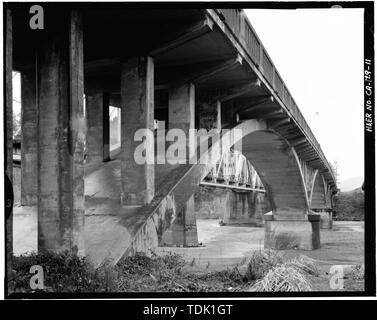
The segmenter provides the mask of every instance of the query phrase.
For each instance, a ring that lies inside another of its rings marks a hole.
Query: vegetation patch
[[[341,192],[334,197],[334,210],[336,214],[336,220],[353,221],[363,221],[364,219],[365,202],[364,197],[364,192],[359,188],[352,191],[346,192]]]
[[[188,263],[180,255],[173,253],[159,256],[154,254],[150,256],[140,253],[123,259],[115,266],[108,261],[95,270],[87,259],[65,252],[57,254],[53,253],[30,254],[17,257],[14,257],[14,277],[9,284],[10,292],[36,292],[30,286],[30,267],[34,265],[42,266],[44,273],[44,288],[36,291],[43,292],[230,292],[255,291],[310,291],[309,275],[316,276],[318,272],[312,259],[302,256],[284,262],[281,254],[272,250],[254,252],[247,262],[247,268],[241,272],[238,267],[219,271],[190,272]]]

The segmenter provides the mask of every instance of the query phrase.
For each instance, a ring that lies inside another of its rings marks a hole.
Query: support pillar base
[[[170,246],[195,247],[199,246],[197,230],[196,217],[194,207],[194,196],[191,196],[187,203],[181,212],[171,226],[163,235],[159,245],[162,246]]]
[[[332,229],[333,225],[333,223],[332,210],[323,210],[319,212],[318,212],[320,216],[320,228],[323,229]]]
[[[307,219],[299,220],[276,220],[273,214],[269,213],[265,215],[265,235],[264,248],[267,249],[286,250],[290,249],[311,250],[320,249],[320,215],[316,214],[309,214]]]

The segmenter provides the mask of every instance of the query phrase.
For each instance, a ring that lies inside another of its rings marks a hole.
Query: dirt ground
[[[251,255],[253,251],[263,249],[264,228],[251,227],[247,226],[220,226],[218,220],[197,220],[198,234],[199,241],[203,245],[196,248],[160,248],[159,252],[162,253],[171,251],[182,255],[189,264],[190,268],[193,272],[198,272],[220,270],[237,266],[241,269],[245,267],[247,262],[247,258]],[[330,286],[331,267],[336,266],[343,266],[346,270],[351,266],[364,264],[364,222],[356,221],[334,221],[333,230],[321,229],[321,248],[313,251],[295,250],[288,250],[282,251],[284,258],[289,259],[302,254],[314,259],[321,273],[320,277],[313,277],[312,282],[313,290],[320,291],[333,291]],[[347,278],[345,273],[344,287],[341,291],[364,291],[364,284],[363,280],[354,280]]]

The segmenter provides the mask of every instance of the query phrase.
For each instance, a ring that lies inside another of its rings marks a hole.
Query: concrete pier
[[[83,227],[84,223],[84,170],[83,165],[84,153],[85,125],[83,109],[83,44],[82,23],[80,14],[73,11],[66,13],[60,13],[55,19],[67,19],[70,23],[57,27],[56,33],[60,32],[67,36],[46,38],[43,52],[40,61],[39,69],[40,79],[39,95],[38,170],[38,251],[51,250],[55,251],[68,250],[84,255]]]
[[[199,245],[198,240],[197,228],[195,211],[194,196],[191,196],[182,210],[178,214],[173,224],[163,235],[159,246],[173,246],[194,247]]]
[[[109,144],[109,94],[104,92],[93,93],[89,92],[86,96],[86,111],[88,128],[87,137],[87,153],[86,164],[97,164],[109,160],[110,155]]]
[[[38,167],[37,138],[38,129],[37,124],[36,86],[36,76],[35,69],[30,69],[21,73],[21,100],[22,104],[21,119],[22,140],[21,145],[21,205],[28,206],[37,205],[38,195],[38,178],[37,173]]]
[[[179,129],[186,133],[186,140],[180,140],[186,144],[180,147],[187,149],[182,159],[174,157],[177,161],[182,161],[182,164],[188,163],[189,157],[190,158],[188,145],[189,137],[189,129],[195,129],[195,86],[190,83],[171,88],[169,91],[168,105],[169,123],[169,130],[174,129]],[[170,228],[163,235],[160,245],[163,246],[198,246],[198,238],[196,225],[195,204],[194,194],[192,195],[181,210],[178,213]],[[169,153],[167,153],[168,160],[169,162]],[[180,142],[170,142],[175,144]]]
[[[134,157],[135,149],[142,143],[139,141],[135,141],[135,134],[138,129],[150,129],[153,133],[154,117],[154,65],[152,57],[135,57],[122,64],[121,75],[121,94],[122,106],[121,129],[122,189],[122,193],[121,198],[123,205],[142,205],[148,203],[153,199],[155,192],[155,171],[154,164],[136,164]],[[153,148],[154,142],[144,136],[146,144]]]

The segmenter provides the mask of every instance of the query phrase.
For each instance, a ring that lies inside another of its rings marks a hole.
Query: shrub
[[[354,267],[353,265],[351,272],[349,276],[351,279],[358,280],[364,280],[365,276],[365,270],[363,265],[355,265]]]
[[[9,283],[9,292],[34,292],[30,287],[30,280],[32,275],[29,273],[31,266],[38,265],[42,267],[44,271],[44,289],[40,291],[53,292],[84,292],[105,291],[112,290],[114,285],[113,276],[111,269],[108,265],[104,264],[99,269],[94,269],[87,259],[65,251],[60,253],[44,252],[46,253],[32,253],[15,257],[13,259],[13,278]]]

